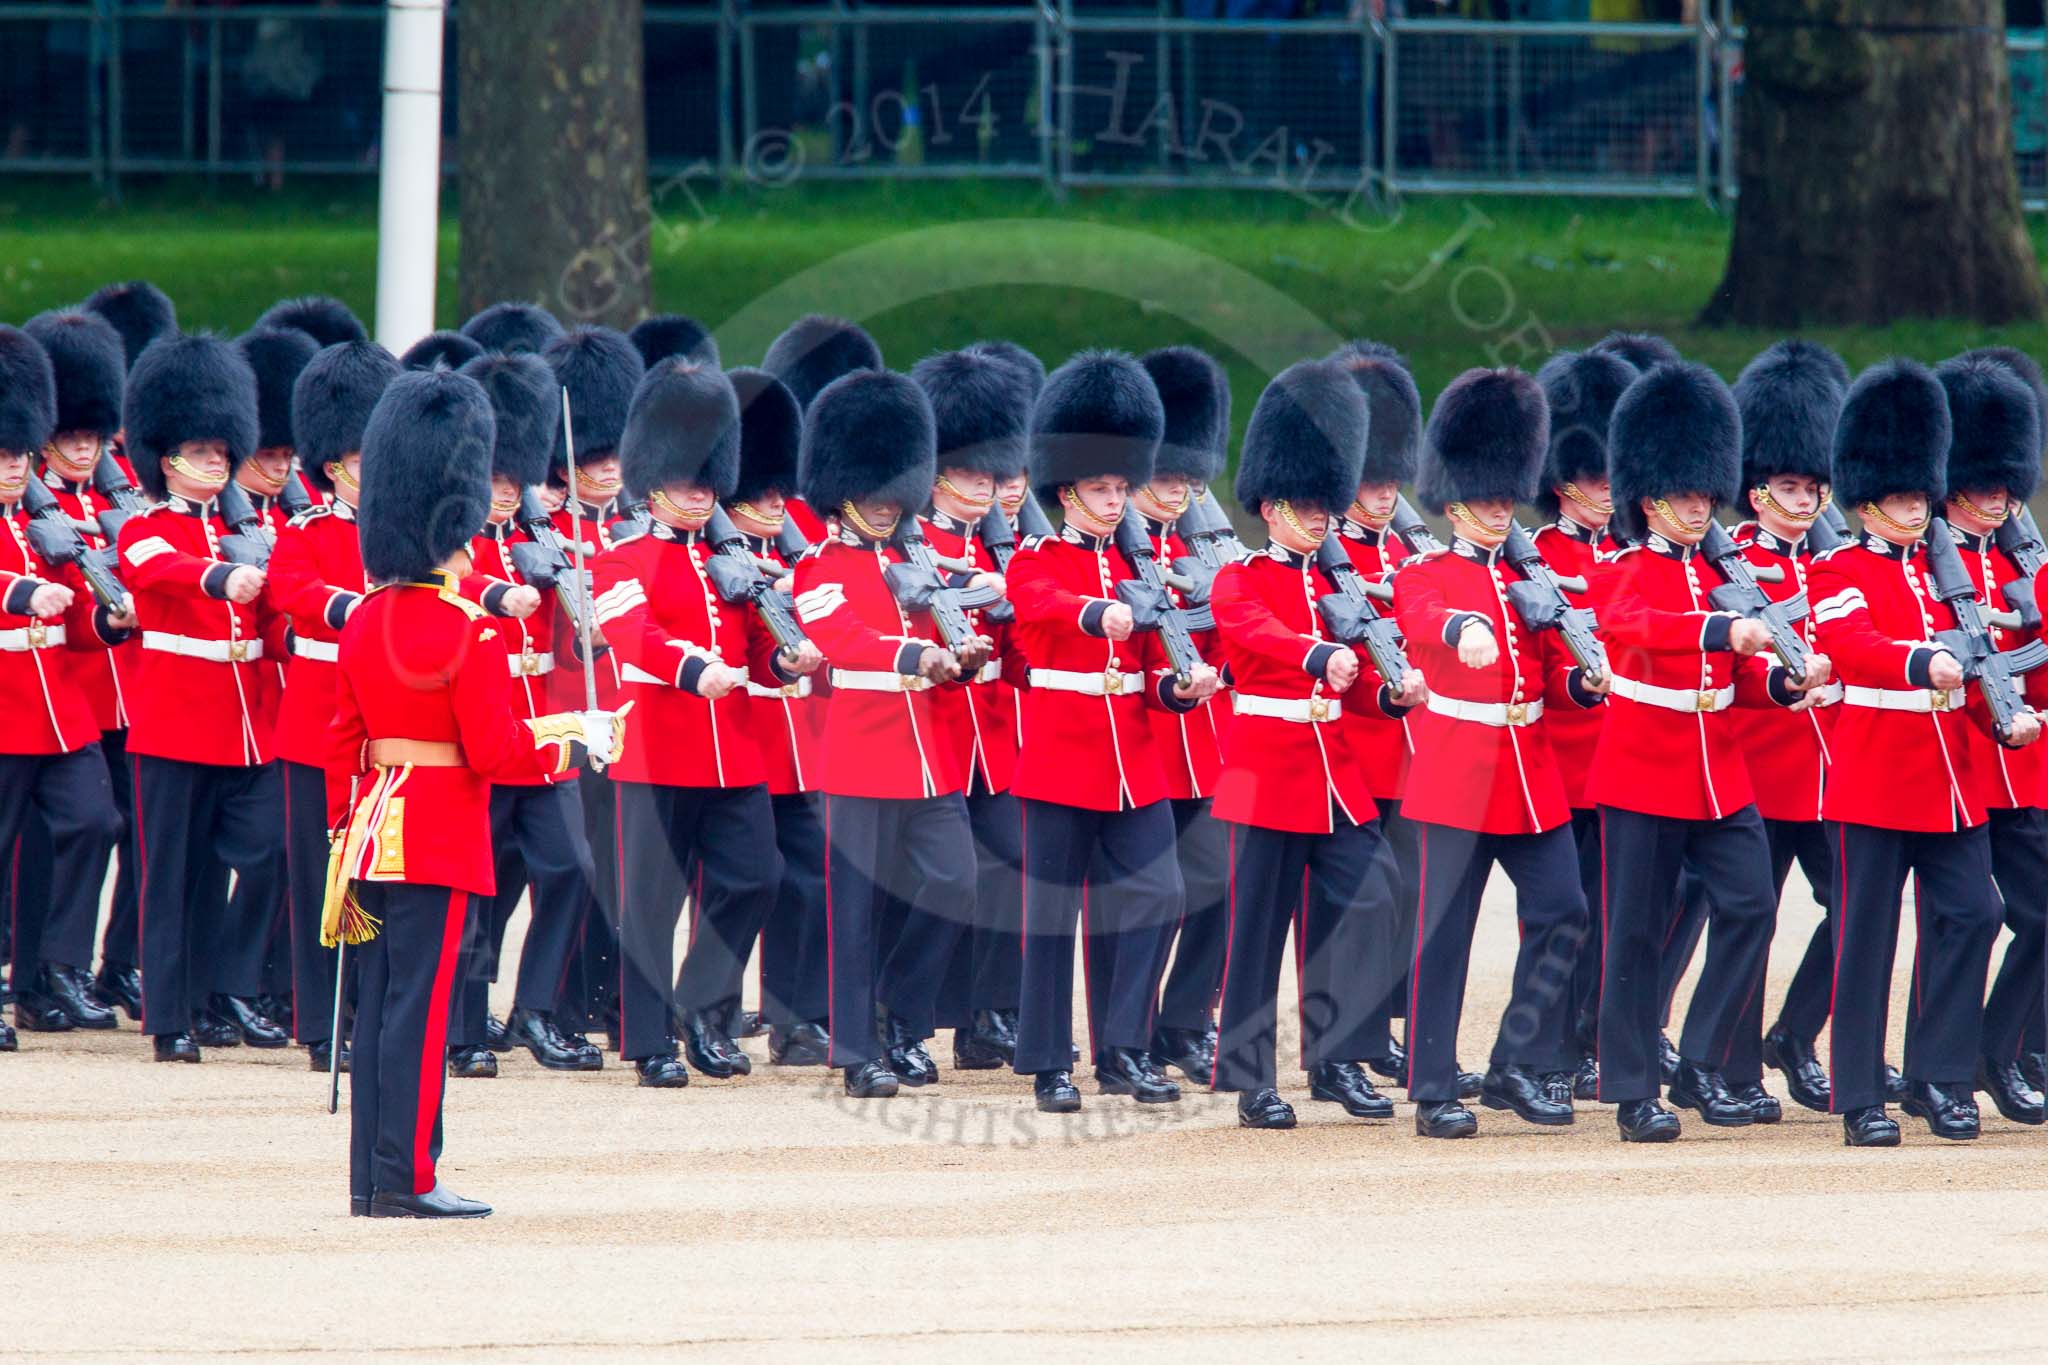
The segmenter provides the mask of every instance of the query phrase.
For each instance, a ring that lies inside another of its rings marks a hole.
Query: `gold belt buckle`
[[[32,620],[26,628],[26,638],[29,649],[39,650],[47,646],[48,634],[47,624],[39,620]]]
[[[1508,725],[1513,726],[1521,726],[1526,723],[1528,714],[1528,704],[1523,702],[1515,702],[1507,705],[1505,709],[1505,718]]]
[[[1950,695],[1948,691],[1943,689],[1929,689],[1931,711],[1944,712],[1950,709]]]
[[[519,675],[527,677],[537,676],[539,672],[539,656],[534,652],[529,650],[520,652],[516,659]]]
[[[785,698],[794,698],[800,696],[800,683],[788,683],[780,686],[780,695]]]
[[[249,643],[244,640],[236,639],[228,642],[227,654],[229,661],[238,663],[247,661],[249,656]]]
[[[1314,697],[1309,700],[1308,712],[1312,722],[1322,722],[1328,719],[1330,711],[1330,703],[1326,698]]]
[[[1108,670],[1103,674],[1104,692],[1105,696],[1117,696],[1123,693],[1125,686],[1124,674],[1119,670]]]
[[[900,690],[907,692],[920,690],[925,682],[924,676],[917,674],[899,675],[900,681]]]
[[[1715,691],[1703,689],[1697,692],[1695,699],[1695,710],[1699,713],[1711,713],[1717,710],[1718,696]]]

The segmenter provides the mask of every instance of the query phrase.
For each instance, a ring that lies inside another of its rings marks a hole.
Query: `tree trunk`
[[[502,299],[535,302],[569,322],[627,326],[647,314],[649,301],[648,246],[650,208],[647,185],[641,0],[463,0],[459,7],[460,297],[465,315]]]
[[[1786,327],[1828,324],[1884,324],[1903,317],[1965,317],[1992,324],[2041,317],[2048,303],[2021,211],[2011,136],[2012,111],[2001,0],[1748,0],[1738,157],[1740,194],[1726,273],[1701,322]]]

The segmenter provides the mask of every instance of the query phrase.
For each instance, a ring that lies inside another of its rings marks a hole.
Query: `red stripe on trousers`
[[[436,1181],[430,1146],[434,1123],[441,1105],[446,1069],[446,1038],[451,989],[461,941],[468,898],[467,893],[450,888],[440,952],[438,958],[421,1051],[419,1092],[414,1139],[414,1194],[426,1194],[434,1188]]]
[[[133,769],[132,812],[136,842],[137,946],[136,957],[143,957],[144,908],[146,904],[149,861],[147,857],[143,823],[139,755],[131,755],[129,760]],[[147,973],[143,973],[141,983],[143,1014],[143,1032],[149,1033],[149,1012],[148,1008],[149,984]]]

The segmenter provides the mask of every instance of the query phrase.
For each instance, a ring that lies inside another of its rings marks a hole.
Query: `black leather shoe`
[[[262,1014],[250,999],[225,995],[214,995],[209,1003],[213,1013],[235,1030],[241,1042],[253,1048],[268,1049],[288,1046],[288,1033]]]
[[[1177,1101],[1182,1097],[1178,1085],[1172,1082],[1154,1065],[1148,1052],[1133,1048],[1110,1048],[1097,1059],[1095,1072],[1099,1093],[1129,1095],[1141,1103],[1168,1103]]]
[[[1710,1126],[1727,1127],[1748,1126],[1757,1120],[1750,1106],[1733,1095],[1719,1072],[1682,1059],[1677,1078],[1668,1084],[1668,1098],[1678,1108],[1696,1110]]]
[[[1150,1056],[1156,1067],[1162,1070],[1169,1065],[1181,1071],[1185,1078],[1198,1086],[1207,1087],[1213,1083],[1214,1055],[1206,1046],[1208,1035],[1206,1030],[1161,1027],[1155,1029],[1150,1048]]]
[[[1484,1078],[1481,1074],[1463,1069],[1461,1064],[1454,1064],[1456,1068],[1456,1081],[1458,1097],[1462,1100],[1476,1098],[1481,1094]]]
[[[2030,1087],[2038,1092],[2048,1095],[2048,1053],[2038,1052],[2022,1052],[2018,1063],[2022,1076]]]
[[[639,1059],[635,1064],[639,1086],[653,1088],[682,1088],[688,1085],[689,1070],[674,1053],[666,1053]]]
[[[370,1197],[351,1195],[350,1200],[350,1217],[370,1217],[372,1199]]]
[[[1666,1034],[1659,1033],[1659,1060],[1661,1081],[1668,1086],[1677,1078],[1682,1061],[1679,1053]]]
[[[1748,1106],[1756,1124],[1775,1124],[1781,1122],[1783,1113],[1781,1103],[1759,1083],[1748,1083],[1743,1085],[1730,1087],[1730,1092],[1737,1101]]]
[[[1598,1101],[1599,1070],[1596,1057],[1590,1054],[1581,1057],[1572,1079],[1572,1095],[1575,1100]]]
[[[768,1026],[761,1012],[750,1010],[740,1010],[735,1013],[732,1036],[736,1038],[750,1038],[765,1035],[768,1031]]]
[[[0,1019],[0,1052],[14,1052],[19,1050],[18,1036],[12,1025]]]
[[[494,1053],[502,1053],[509,1052],[515,1044],[508,1031],[506,1024],[493,1013],[487,1013],[485,1028],[484,1046]]]
[[[845,1094],[853,1098],[892,1098],[898,1093],[899,1080],[884,1062],[877,1060],[843,1068]]]
[[[1999,1113],[2008,1120],[2027,1125],[2041,1125],[2044,1120],[2043,1096],[2027,1084],[2016,1062],[1994,1063],[1987,1060],[1981,1063],[1975,1089],[1989,1093]]]
[[[977,1034],[976,1030],[967,1025],[953,1029],[952,1067],[957,1071],[997,1070],[1006,1065],[1006,1059],[1002,1052]]]
[[[202,1009],[195,1015],[191,1031],[196,1040],[204,1047],[240,1047],[242,1040],[240,1032],[233,1023],[208,1009]]]
[[[1901,1144],[1900,1126],[1886,1112],[1882,1104],[1853,1110],[1843,1115],[1844,1145],[1852,1147],[1895,1147]]]
[[[1294,1109],[1280,1098],[1275,1089],[1266,1088],[1261,1090],[1240,1093],[1237,1102],[1238,1120],[1241,1127],[1253,1129],[1293,1129],[1298,1120]]]
[[[333,1045],[330,1041],[323,1040],[308,1045],[309,1069],[314,1072],[326,1074],[331,1071],[333,1059],[332,1053]],[[343,1044],[339,1066],[340,1071],[345,1074],[350,1071],[350,1055],[347,1047]]]
[[[488,1217],[492,1211],[488,1205],[455,1195],[437,1182],[434,1189],[424,1194],[377,1193],[371,1198],[369,1214],[372,1218],[437,1218],[474,1219]]]
[[[1082,1099],[1067,1070],[1050,1070],[1036,1073],[1034,1079],[1034,1096],[1036,1108],[1044,1113],[1069,1113],[1078,1111],[1082,1106]]]
[[[1484,1077],[1480,1099],[1487,1109],[1512,1111],[1526,1122],[1541,1126],[1570,1126],[1574,1121],[1574,1112],[1569,1099],[1560,1102],[1547,1095],[1541,1076],[1525,1067],[1513,1063],[1493,1066]]]
[[[290,994],[265,993],[256,997],[255,1003],[258,1013],[289,1033],[293,1010],[292,1000]]]
[[[485,1046],[474,1044],[451,1046],[447,1051],[448,1073],[452,1078],[475,1079],[496,1078],[499,1073],[496,1055]]]
[[[1831,1082],[1827,1072],[1818,1062],[1809,1041],[1795,1038],[1781,1029],[1772,1029],[1762,1039],[1762,1059],[1766,1065],[1779,1070],[1786,1080],[1788,1093],[1794,1102],[1810,1110],[1825,1113],[1831,1110]]]
[[[57,1002],[34,989],[34,983],[32,979],[18,988],[13,1005],[16,1026],[25,1031],[36,1032],[59,1032],[70,1031],[76,1026]]]
[[[1013,1064],[1016,1044],[1015,1011],[997,1010],[976,1010],[973,1019],[973,1032],[975,1037],[985,1042],[1002,1055],[1005,1065]]]
[[[1975,1140],[1980,1134],[1980,1117],[1973,1098],[1963,1099],[1943,1085],[1909,1080],[1901,1107],[1905,1113],[1926,1120],[1931,1134],[1944,1139],[1958,1141]]]
[[[110,1007],[119,1007],[131,1020],[139,1023],[142,1016],[140,971],[134,966],[108,962],[103,964],[93,982],[92,990],[96,999]]]
[[[751,1075],[752,1059],[739,1045],[735,1037],[720,1027],[713,1030],[712,1041],[735,1076]]]
[[[1617,1123],[1621,1139],[1626,1142],[1657,1143],[1673,1141],[1680,1135],[1682,1125],[1677,1115],[1664,1108],[1655,1098],[1622,1102],[1617,1109]]]
[[[118,1025],[118,1018],[114,1009],[95,1000],[91,993],[89,974],[80,969],[60,964],[45,963],[41,972],[41,994],[63,1012],[75,1028],[90,1030],[115,1029]]]
[[[505,1024],[506,1037],[512,1045],[525,1047],[543,1068],[561,1071],[584,1071],[602,1069],[602,1056],[587,1042],[580,1050],[562,1033],[550,1013],[516,1007]]]
[[[1388,1052],[1384,1056],[1367,1061],[1371,1070],[1383,1078],[1395,1083],[1405,1085],[1407,1070],[1407,1054],[1404,1046],[1390,1039]]]
[[[684,1016],[681,1029],[684,1054],[691,1066],[703,1074],[720,1079],[729,1079],[736,1073],[721,1044],[729,1042],[721,1030],[706,1014],[699,1012]]]
[[[201,1061],[201,1050],[190,1033],[157,1034],[152,1038],[154,1059],[159,1062],[183,1062],[196,1063]]]
[[[1541,1080],[1546,1097],[1556,1103],[1570,1105],[1574,1097],[1574,1073],[1570,1071],[1559,1071],[1542,1074]]]
[[[1340,1103],[1348,1115],[1361,1118],[1384,1119],[1393,1117],[1395,1108],[1393,1100],[1377,1092],[1360,1064],[1353,1062],[1327,1062],[1316,1065],[1310,1072],[1310,1096],[1313,1100]],[[1240,1114],[1243,1115],[1244,1097],[1240,1095]],[[1274,1094],[1270,1090],[1259,1094]]]
[[[830,1039],[825,1029],[818,1023],[806,1021],[796,1024],[786,1035],[771,1030],[769,1046],[771,1064],[789,1066],[825,1066],[829,1059]]]
[[[1887,1103],[1901,1103],[1906,1096],[1908,1084],[1902,1073],[1895,1067],[1887,1064],[1885,1068],[1885,1091]]]
[[[1416,1104],[1415,1129],[1418,1135],[1431,1138],[1467,1138],[1476,1135],[1478,1128],[1477,1117],[1459,1101],[1423,1101]]]
[[[889,1068],[903,1084],[919,1088],[938,1080],[938,1071],[921,1039],[913,1034],[906,1022],[892,1013],[883,1012],[880,1031]]]

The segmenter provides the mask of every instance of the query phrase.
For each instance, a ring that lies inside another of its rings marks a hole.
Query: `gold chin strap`
[[[1114,525],[1088,508],[1071,485],[1063,485],[1060,489],[1060,499],[1069,510],[1086,518],[1094,524],[1109,530],[1114,530]]]
[[[226,472],[217,476],[199,470],[182,456],[171,456],[168,462],[173,469],[194,482],[216,488],[225,486],[230,477]]]
[[[1274,505],[1275,510],[1291,529],[1305,540],[1313,544],[1319,544],[1327,537],[1327,524],[1321,533],[1312,532],[1305,527],[1297,517],[1288,501],[1284,500],[1275,500]]]
[[[1882,511],[1875,502],[1865,502],[1859,509],[1859,515],[1868,520],[1873,520],[1907,537],[1917,539],[1923,535],[1927,526],[1926,520],[1914,525],[1899,522]]]
[[[731,510],[756,522],[779,531],[786,521],[786,513],[779,512],[773,515],[766,514],[749,502],[742,501],[732,504]]]
[[[986,512],[995,503],[993,498],[980,498],[962,491],[944,475],[940,474],[936,479],[936,486],[972,509],[977,516]]]
[[[1958,491],[1949,493],[1949,500],[1958,505],[1968,514],[1992,525],[2002,525],[2010,516],[2010,505],[1995,514],[1979,507],[1962,492]]]
[[[862,535],[877,541],[887,539],[895,528],[896,523],[892,521],[886,529],[879,529],[867,522],[849,499],[841,504],[840,511],[842,517],[856,528]]]
[[[1506,540],[1506,532],[1495,530],[1475,516],[1463,502],[1450,502],[1445,507],[1446,515],[1473,533],[1470,538],[1489,545]]]
[[[283,489],[291,476],[291,469],[288,463],[284,477],[274,479],[258,465],[251,462],[244,466],[273,496]],[[259,454],[284,452],[290,459],[290,452],[285,448],[279,447],[257,452]]]
[[[1162,514],[1158,519],[1165,521],[1176,521],[1186,511],[1192,500],[1191,496],[1185,494],[1178,504],[1168,504],[1153,494],[1149,485],[1139,490],[1140,495],[1155,509]]]
[[[331,482],[338,488],[345,487],[351,490],[360,490],[360,482],[348,474],[345,464],[340,460],[328,462],[325,468]],[[515,506],[517,501],[516,497],[510,502],[502,506]],[[501,506],[494,498],[493,507]]]
[[[656,488],[648,494],[649,503],[661,508],[678,521],[684,524],[684,529],[696,529],[708,521],[711,515],[711,509],[707,508],[700,511],[683,508],[667,497],[663,490]]]
[[[1759,485],[1752,490],[1752,494],[1761,505],[1787,521],[1802,526],[1810,526],[1818,519],[1827,504],[1825,498],[1813,514],[1804,516],[1790,512],[1772,497],[1767,486]]]
[[[1706,523],[1696,527],[1690,525],[1679,517],[1663,497],[1651,499],[1653,510],[1669,527],[1679,532],[1682,537],[1698,538],[1704,534]]]
[[[1555,490],[1573,502],[1600,518],[1610,518],[1615,508],[1610,498],[1605,501],[1596,501],[1578,488],[1574,481],[1555,486]]]
[[[46,465],[56,468],[61,475],[72,475],[82,480],[88,477],[93,467],[105,452],[104,444],[96,448],[93,455],[82,463],[73,459],[64,453],[53,440],[44,446],[42,453]]]
[[[1348,513],[1353,520],[1374,530],[1384,529],[1391,524],[1392,515],[1382,516],[1372,513],[1354,498]]]

